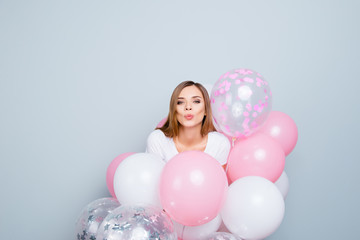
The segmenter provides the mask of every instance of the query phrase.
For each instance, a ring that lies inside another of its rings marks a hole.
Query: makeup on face
[[[177,114],[177,118],[180,124],[186,127],[189,127],[201,124],[205,114],[205,106],[202,94],[200,90],[195,86],[190,86],[183,89],[179,95],[177,102],[177,108],[176,106]]]

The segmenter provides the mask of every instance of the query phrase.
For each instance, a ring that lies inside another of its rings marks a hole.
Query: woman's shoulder
[[[157,129],[153,131],[149,134],[147,141],[149,142],[147,143],[152,142],[163,142],[165,141],[167,142],[171,139],[167,137],[166,137],[164,133],[159,129]]]
[[[157,129],[153,131],[149,134],[148,139],[166,139],[166,137],[164,133],[159,129]]]
[[[223,134],[216,131],[213,131],[208,133],[210,138],[221,141],[229,142],[229,139]]]
[[[165,134],[159,129],[155,129],[157,130],[153,130],[150,134],[149,136],[165,136]]]
[[[231,146],[231,144],[229,140],[224,134],[214,131],[213,132],[209,132],[208,135],[210,140],[209,142],[213,145],[218,145],[222,146],[226,148],[230,148]]]
[[[226,164],[229,152],[230,152],[231,146],[229,139],[224,135],[221,133],[214,131],[208,133],[208,145],[206,149],[207,153],[214,157],[217,160],[223,165]]]
[[[166,137],[164,133],[160,130],[158,129],[151,132],[148,137],[147,142],[146,152],[151,153],[153,153],[159,155],[163,160],[167,161],[177,154],[177,152],[173,141],[172,138]]]

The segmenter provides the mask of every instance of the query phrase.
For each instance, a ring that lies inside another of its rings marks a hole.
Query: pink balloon
[[[292,118],[286,114],[279,111],[272,111],[264,124],[258,131],[261,132],[271,137],[280,143],[284,151],[286,156],[293,150],[297,142],[298,138],[298,130],[296,125]]]
[[[156,128],[160,128],[164,125],[167,120],[167,117],[163,118],[157,125]]]
[[[116,198],[116,196],[114,190],[114,183],[113,185],[114,177],[115,173],[117,168],[122,161],[129,156],[135,153],[131,152],[128,152],[130,153],[125,153],[121,154],[114,159],[113,160],[110,164],[107,169],[106,178],[106,183],[109,191],[111,195],[115,198]]]
[[[219,162],[209,155],[200,151],[187,151],[176,155],[166,164],[163,170],[160,182],[160,198],[162,205],[166,212],[170,215],[172,219],[181,224],[188,226],[196,226],[204,224],[215,218],[218,214],[224,202],[228,185],[226,174]]]
[[[232,182],[242,177],[249,176],[258,176],[263,177],[273,182],[275,182],[280,176],[283,171],[285,164],[285,155],[279,143],[267,135],[260,133],[255,133],[249,137],[236,142],[228,157],[228,169],[227,173],[229,178]]]

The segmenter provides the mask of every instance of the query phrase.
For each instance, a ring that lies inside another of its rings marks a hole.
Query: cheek
[[[181,113],[181,109],[178,105],[176,108],[176,114],[177,114]]]
[[[201,114],[205,114],[205,106],[203,105],[201,106],[199,106],[197,110],[198,113]]]

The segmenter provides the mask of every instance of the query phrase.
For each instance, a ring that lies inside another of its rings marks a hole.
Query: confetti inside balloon
[[[234,69],[222,75],[216,83],[215,83],[211,93],[211,106],[214,120],[222,132],[231,137],[239,138],[249,136],[255,131],[266,121],[267,117],[271,110],[272,102],[272,94],[268,82],[257,72],[247,69]]]
[[[104,219],[111,211],[120,206],[120,203],[114,198],[102,198],[92,202],[85,207],[81,213],[76,223],[76,240],[96,240],[96,235],[98,228]]]
[[[106,217],[99,228],[96,239],[105,239],[128,240],[146,240],[150,239],[163,240],[177,240],[176,233],[170,218],[162,209],[148,205],[123,205],[115,210]]]

